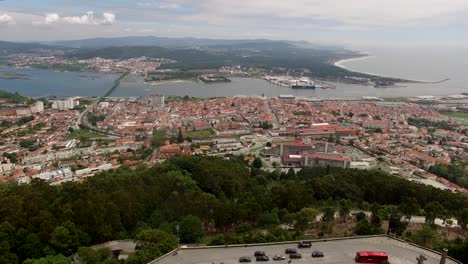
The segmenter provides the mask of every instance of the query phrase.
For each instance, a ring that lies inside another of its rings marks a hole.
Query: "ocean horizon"
[[[409,88],[419,89],[419,95],[428,95],[443,96],[459,94],[464,92],[468,92],[468,75],[465,71],[468,67],[468,48],[426,48],[368,48],[361,54],[367,54],[367,56],[337,61],[334,65],[351,71],[358,72],[385,77],[399,78],[409,80],[425,82],[435,82],[446,79],[450,79],[441,83],[407,84]]]

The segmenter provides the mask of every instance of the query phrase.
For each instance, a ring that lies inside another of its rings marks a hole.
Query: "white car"
[[[273,258],[273,260],[277,261],[280,260],[284,260],[287,258],[285,256],[281,255],[274,255]]]

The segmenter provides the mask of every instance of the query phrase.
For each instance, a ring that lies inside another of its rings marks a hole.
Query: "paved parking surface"
[[[373,238],[366,238],[320,242],[313,242],[311,249],[298,249],[298,252],[302,254],[303,258],[298,260],[294,259],[291,263],[318,263],[327,264],[340,263],[347,264],[354,263],[354,258],[357,251],[386,251],[389,255],[389,263],[396,264],[416,263],[416,258],[421,254],[425,255],[428,259],[424,264],[438,264],[440,260],[440,255],[419,248],[396,240],[385,237],[375,237]],[[297,244],[284,244],[282,245],[219,248],[191,249],[181,249],[177,255],[172,255],[151,264],[174,264],[179,263],[202,264],[231,264],[238,263],[239,257],[246,256],[251,257],[253,263],[257,263],[253,255],[255,251],[259,250],[264,251],[270,258],[270,262],[258,262],[261,263],[277,263],[279,264],[288,263],[289,259],[282,261],[273,261],[272,257],[277,254],[286,255],[284,251],[287,248],[297,248]],[[322,251],[326,256],[322,258],[312,258],[311,253],[315,250]],[[447,264],[456,263],[447,258]]]

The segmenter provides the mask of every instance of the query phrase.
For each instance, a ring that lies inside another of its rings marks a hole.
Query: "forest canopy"
[[[26,260],[58,255],[69,256],[83,247],[111,240],[141,237],[162,237],[159,244],[145,244],[152,254],[143,250],[130,263],[143,263],[143,259],[167,252],[174,245],[175,223],[181,226],[183,243],[198,243],[209,225],[218,235],[235,230],[242,234],[251,228],[272,226],[295,219],[300,224],[302,218],[311,216],[318,208],[322,211],[333,210],[324,208],[334,204],[338,205],[344,201],[351,201],[350,207],[367,209],[374,205],[392,205],[400,210],[409,212],[423,208],[434,209],[432,217],[457,217],[462,224],[468,222],[468,198],[463,194],[444,191],[398,178],[377,170],[368,171],[364,170],[329,168],[308,168],[296,173],[267,172],[249,165],[240,156],[227,159],[212,157],[176,157],[158,166],[138,169],[120,168],[112,172],[103,172],[80,183],[69,182],[55,188],[39,180],[33,180],[30,185],[0,184],[0,263],[21,263]],[[275,239],[291,239],[291,235],[275,229],[272,233]],[[224,243],[225,237],[218,237],[218,243]],[[141,255],[141,262],[137,258]]]

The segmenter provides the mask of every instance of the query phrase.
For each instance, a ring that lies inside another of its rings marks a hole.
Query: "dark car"
[[[313,245],[312,244],[311,242],[304,241],[302,241],[298,243],[298,248],[309,248]]]
[[[299,253],[291,253],[290,255],[290,259],[298,259],[302,258],[302,255]]]
[[[273,255],[273,260],[277,261],[280,260],[284,260],[287,258],[285,256],[281,255],[275,255],[274,257]]]
[[[312,257],[315,257],[313,258],[318,257],[324,257],[324,256],[323,252],[317,251],[315,251],[312,253]]]
[[[262,256],[258,256],[256,257],[256,261],[259,261],[257,262],[262,261],[269,261],[269,257],[264,255]]]
[[[286,255],[287,254],[297,253],[297,250],[293,248],[287,248],[285,251]]]
[[[240,257],[239,260],[239,262],[243,263],[247,262],[251,262],[251,258],[249,257],[247,257],[243,256],[245,257]]]
[[[259,256],[265,256],[266,255],[264,251],[255,251],[254,256],[258,257]]]

